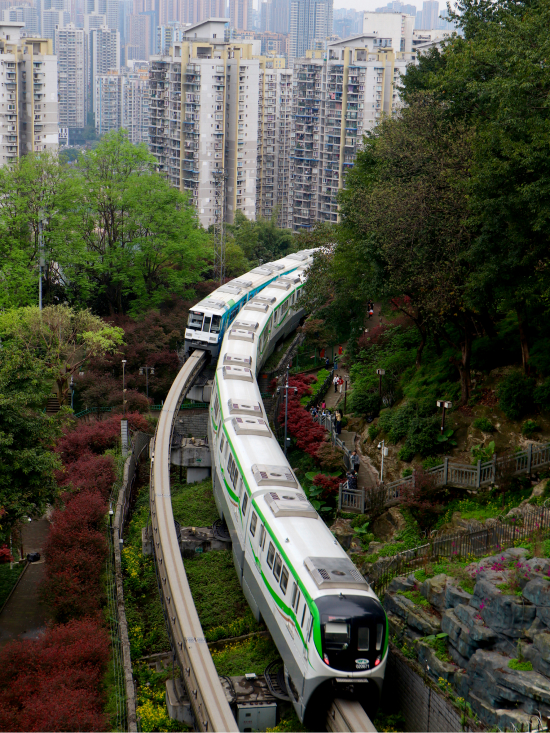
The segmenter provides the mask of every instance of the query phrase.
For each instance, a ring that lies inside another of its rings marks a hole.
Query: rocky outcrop
[[[386,592],[384,600],[391,632],[397,644],[414,648],[421,666],[435,679],[444,678],[455,686],[457,695],[464,698],[484,723],[490,726],[528,728],[530,717],[538,711],[545,717],[550,717],[550,560],[543,558],[527,559],[527,550],[514,548],[470,565],[460,575],[475,586],[472,594],[461,588],[458,578],[442,573],[419,583],[414,574],[394,579]],[[433,639],[436,634],[446,634],[446,654],[437,653]],[[511,658],[532,664],[532,669],[515,669],[508,666]]]
[[[407,525],[403,516],[397,506],[389,509],[385,512],[373,522],[371,529],[375,536],[386,542],[392,540],[397,534],[405,529]]]

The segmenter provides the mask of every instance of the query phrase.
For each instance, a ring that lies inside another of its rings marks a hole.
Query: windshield
[[[212,318],[211,333],[218,333],[220,332],[222,316],[214,315]]]
[[[201,330],[203,322],[204,314],[199,312],[190,312],[188,320],[188,328],[195,330]]]
[[[324,628],[325,648],[328,650],[344,650],[348,648],[349,642],[349,634],[350,628],[349,624],[341,621],[333,622],[330,621],[325,624]]]
[[[210,315],[205,315],[204,322],[202,330],[205,332],[209,332],[210,331],[211,317]]]

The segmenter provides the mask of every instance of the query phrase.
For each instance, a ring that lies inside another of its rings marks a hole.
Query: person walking
[[[342,416],[339,410],[336,413],[336,434],[339,435],[341,434],[342,426]]]
[[[338,379],[338,383],[340,395],[342,393],[342,389],[343,387],[344,381],[342,377],[339,377]]]
[[[358,472],[360,464],[360,458],[356,451],[353,451],[350,458],[351,466],[352,470],[356,472]]]
[[[330,365],[330,361],[327,355],[325,362],[326,369],[329,369]]]
[[[336,393],[338,388],[339,380],[339,376],[336,374],[335,373],[333,380],[334,388],[334,392]]]

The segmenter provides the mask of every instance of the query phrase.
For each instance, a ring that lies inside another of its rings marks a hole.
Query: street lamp
[[[385,445],[385,440],[382,440],[378,445],[378,449],[382,450],[381,451],[381,465],[380,478],[380,482],[383,483],[384,458],[384,457],[388,455],[388,449]]]
[[[284,450],[285,456],[287,453],[287,429],[288,407],[288,401],[289,379],[289,375],[290,363],[286,369],[286,381],[285,385],[281,388],[277,388],[277,394],[280,394],[280,390],[283,389],[285,393],[285,417],[284,440]],[[297,395],[298,390],[294,386],[294,394]]]
[[[154,367],[150,367],[146,365],[147,366],[141,367],[139,369],[139,373],[141,376],[146,375],[146,392],[147,398],[149,398],[148,387],[148,382],[149,374],[154,377]]]
[[[436,404],[438,408],[441,407],[443,408],[442,413],[441,433],[444,434],[445,423],[446,409],[450,409],[453,406],[451,401],[437,400]]]
[[[126,457],[128,452],[128,422],[126,419],[125,410],[126,412],[126,399],[125,376],[125,371],[126,359],[122,359],[123,377],[123,417],[121,420],[121,448],[123,457]]]
[[[382,378],[385,374],[385,370],[383,369],[377,369],[376,372],[379,377],[379,396],[381,399],[382,387]]]
[[[71,377],[70,383],[71,395],[71,409],[73,409],[74,403],[74,393],[75,389],[74,384],[74,378],[72,374]]]
[[[125,419],[126,402],[126,398],[125,377],[125,366],[128,360],[124,359],[122,360],[123,376],[123,416]]]

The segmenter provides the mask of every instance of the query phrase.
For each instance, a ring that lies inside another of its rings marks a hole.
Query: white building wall
[[[414,27],[415,17],[400,13],[380,13],[365,11],[363,14],[363,34],[376,34],[381,38],[391,38],[391,47],[396,52],[404,51],[409,53],[412,49],[412,36]]]
[[[71,128],[84,128],[86,124],[87,103],[86,86],[86,47],[84,30],[76,28],[72,23],[65,28],[56,28],[56,44],[58,64],[59,125]]]

